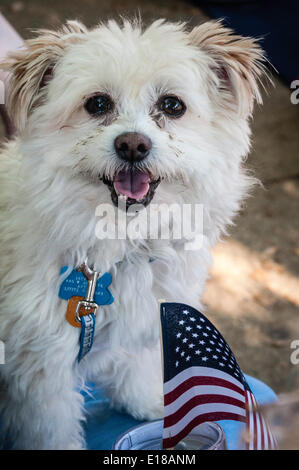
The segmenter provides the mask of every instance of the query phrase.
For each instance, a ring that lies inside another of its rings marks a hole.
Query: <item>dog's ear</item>
[[[263,52],[256,39],[235,35],[231,29],[224,27],[221,21],[211,21],[202,24],[192,30],[189,34],[191,44],[199,48],[207,53],[211,59],[210,66],[216,77],[216,85],[222,94],[221,97],[225,100],[225,104],[232,105],[242,116],[247,117],[251,114],[255,99],[258,103],[262,103],[262,98],[258,86],[261,81],[261,75],[267,75],[265,65],[265,58]]]
[[[9,73],[7,106],[9,115],[16,126],[18,130],[22,130],[25,126],[29,114],[35,104],[40,96],[42,91],[53,75],[57,61],[61,58],[67,45],[76,42],[88,31],[82,24],[76,21],[69,21],[59,31],[41,30],[37,31],[38,37],[25,41],[24,46],[18,50],[8,54],[5,61],[0,64],[1,68]]]

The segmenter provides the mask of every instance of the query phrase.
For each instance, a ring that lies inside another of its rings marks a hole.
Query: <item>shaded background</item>
[[[264,94],[264,105],[255,109],[253,125],[252,151],[248,160],[248,165],[263,183],[264,187],[257,187],[253,195],[246,203],[231,232],[231,237],[225,240],[214,249],[214,264],[204,298],[209,316],[226,338],[244,371],[265,381],[277,392],[299,390],[299,367],[290,363],[291,341],[299,338],[299,219],[298,215],[299,187],[299,137],[298,133],[299,115],[299,105],[292,105],[290,99],[290,89],[275,77],[275,88],[268,88],[268,94]],[[0,10],[22,36],[28,39],[31,29],[44,27],[55,28],[67,19],[79,19],[89,26],[93,26],[100,20],[116,17],[120,14],[130,16],[140,12],[145,23],[160,17],[174,21],[183,20],[195,25],[209,18],[202,9],[208,7],[202,2],[193,3],[181,0],[83,0],[52,0],[47,1],[35,0],[12,1],[0,0]],[[287,52],[283,48],[278,52],[283,55]],[[0,138],[3,139],[3,129],[0,129]],[[282,2],[284,11],[287,3]]]

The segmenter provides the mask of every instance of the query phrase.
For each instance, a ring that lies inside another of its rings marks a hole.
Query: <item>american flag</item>
[[[164,369],[164,415],[163,448],[172,448],[192,431],[196,426],[206,421],[234,420],[246,423],[249,438],[246,448],[251,450],[274,449],[276,445],[275,440],[267,423],[256,407],[256,400],[230,348],[220,333],[210,321],[201,313],[188,305],[177,303],[161,303],[161,319]]]

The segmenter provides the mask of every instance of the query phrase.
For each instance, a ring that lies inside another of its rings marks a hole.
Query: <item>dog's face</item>
[[[127,207],[137,202],[147,205],[151,202],[205,203],[209,218],[215,216],[219,225],[227,223],[236,210],[248,181],[240,169],[241,159],[247,154],[249,146],[249,131],[247,122],[254,99],[261,101],[256,82],[261,72],[261,51],[254,41],[237,37],[219,23],[206,23],[187,33],[182,26],[158,21],[143,32],[139,26],[125,22],[122,28],[112,21],[89,32],[79,23],[71,22],[59,33],[44,32],[40,37],[28,42],[25,50],[12,55],[9,67],[13,74],[10,108],[11,114],[20,130],[23,152],[27,158],[33,185],[39,184],[56,203],[66,205],[68,200],[77,198],[93,209],[99,203],[108,202],[117,206],[119,197],[126,201]]]

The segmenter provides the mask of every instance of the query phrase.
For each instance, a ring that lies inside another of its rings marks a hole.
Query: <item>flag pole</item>
[[[162,375],[163,385],[164,383],[164,363],[163,344],[162,332],[161,317],[161,304],[167,302],[163,299],[158,299],[158,305],[159,323],[160,341],[161,362],[162,371]]]
[[[162,373],[163,387],[164,385],[164,362],[163,343],[162,331],[161,318],[161,307],[162,303],[164,303],[167,301],[164,299],[158,299],[158,306],[159,320],[160,338],[160,343],[161,359]],[[167,448],[164,450],[174,450],[174,447],[169,447],[171,448]],[[162,435],[162,439],[163,441],[163,437]]]

